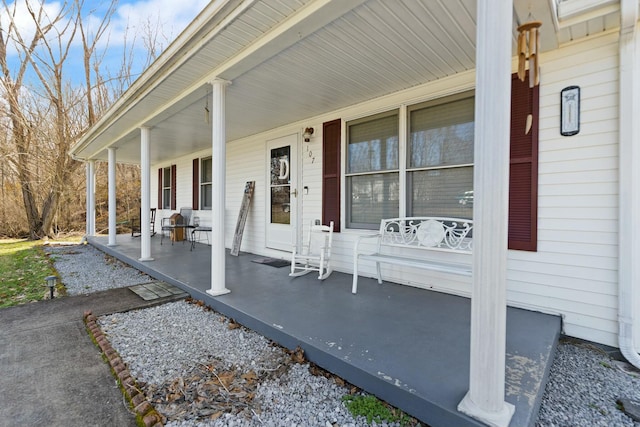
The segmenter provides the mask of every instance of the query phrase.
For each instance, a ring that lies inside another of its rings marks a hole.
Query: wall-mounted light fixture
[[[314,128],[312,127],[308,127],[304,129],[303,138],[305,142],[310,142],[310,139],[311,137],[314,133]]]

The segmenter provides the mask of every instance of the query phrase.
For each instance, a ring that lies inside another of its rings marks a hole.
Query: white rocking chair
[[[329,226],[311,224],[309,229],[307,241],[303,245],[299,252],[296,246],[293,247],[290,276],[301,276],[313,271],[319,272],[318,279],[323,280],[327,278],[332,272],[330,261],[332,238],[334,224],[332,220]]]

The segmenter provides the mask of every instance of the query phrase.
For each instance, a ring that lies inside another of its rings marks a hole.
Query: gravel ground
[[[101,317],[99,322],[113,345],[130,367],[133,376],[142,381],[149,395],[166,390],[188,394],[184,378],[198,382],[198,387],[207,385],[206,373],[217,376],[236,371],[243,375],[252,372],[256,377],[238,377],[235,383],[243,386],[254,382],[250,405],[242,397],[246,392],[236,393],[243,409],[223,414],[214,414],[204,421],[194,421],[192,412],[169,422],[167,426],[362,426],[367,424],[363,418],[353,419],[344,406],[341,397],[349,392],[348,385],[337,384],[334,379],[310,374],[309,365],[290,363],[291,358],[280,348],[272,345],[263,337],[242,327],[236,327],[220,315],[196,305],[182,301],[133,312]],[[623,371],[625,365],[613,360],[595,346],[561,342],[558,347],[536,424],[540,426],[640,426],[618,408],[616,402],[621,397],[640,402],[640,378]],[[71,295],[92,292],[110,287],[126,286],[149,281],[147,276],[121,263],[111,261],[101,252],[88,245],[46,249],[55,256],[55,265]],[[157,407],[162,413],[175,413],[177,408],[168,404],[162,408]],[[224,354],[224,360],[217,359],[217,354]]]
[[[66,245],[62,246],[52,245],[46,245],[44,250],[54,262],[55,267],[59,274],[62,282],[65,286],[68,295],[82,295],[114,288],[124,287],[153,281],[149,276],[129,266],[89,245]]]

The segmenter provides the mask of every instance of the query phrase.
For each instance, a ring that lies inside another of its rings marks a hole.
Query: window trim
[[[162,184],[161,188],[162,194],[162,210],[171,209],[172,202],[171,204],[172,185],[171,187],[172,181],[172,174],[171,176],[172,168],[170,165],[165,167],[161,168],[162,172],[162,178],[161,182]],[[166,176],[168,172],[169,177],[168,181],[170,186],[166,186],[165,183],[167,181]],[[165,194],[166,190],[168,190],[169,197],[166,201]]]
[[[455,102],[464,100],[473,99],[475,104],[475,89],[471,89],[414,104],[406,105],[406,112],[405,125],[406,135],[404,140],[405,160],[405,165],[404,174],[405,182],[404,193],[406,197],[404,205],[405,210],[403,215],[410,216],[421,216],[413,213],[413,199],[411,195],[413,188],[413,174],[417,172],[437,170],[451,170],[461,168],[475,167],[474,154],[472,148],[472,161],[465,163],[449,164],[430,166],[411,167],[411,152],[410,148],[411,128],[411,112],[418,111],[427,108],[442,106]],[[472,110],[475,124],[475,106]]]
[[[351,178],[356,176],[373,175],[396,173],[400,177],[400,169],[403,165],[402,158],[401,139],[403,134],[401,127],[403,112],[402,114],[403,107],[396,107],[385,111],[351,120],[345,122],[345,166],[343,175],[345,188],[345,229],[363,229],[374,230],[379,228],[379,224],[360,223],[351,221],[352,206],[350,202],[352,196],[351,185]],[[396,116],[398,124],[398,131],[397,135],[398,141],[398,168],[392,169],[386,169],[358,172],[348,172],[349,164],[349,150],[350,128],[360,124],[386,118],[392,116]],[[401,200],[402,188],[399,188],[399,215],[401,211]],[[397,182],[400,184],[400,178]]]
[[[393,108],[345,121],[345,138],[344,147],[345,155],[344,171],[342,175],[344,179],[344,199],[345,229],[360,230],[377,230],[380,224],[358,223],[350,221],[352,212],[351,199],[352,195],[351,184],[351,178],[355,176],[369,175],[387,173],[397,173],[399,189],[398,206],[398,217],[406,216],[408,212],[412,212],[412,201],[409,193],[411,188],[411,173],[429,170],[450,169],[465,167],[474,167],[475,162],[462,164],[421,167],[410,167],[410,154],[409,145],[411,112],[425,108],[433,107],[470,98],[475,98],[475,88],[467,88],[455,93],[434,98],[425,101],[409,104],[403,104]],[[394,115],[398,117],[398,168],[372,171],[349,173],[349,149],[350,127],[355,125]]]
[[[201,210],[212,210],[212,205],[207,207],[204,203],[204,199],[206,196],[205,186],[208,185],[212,193],[213,175],[213,169],[212,156],[208,156],[200,158],[199,190],[200,196],[199,205]],[[205,172],[204,162],[208,160],[211,162],[211,181],[207,182],[203,181],[203,177]],[[212,199],[212,194],[211,195],[211,201]]]
[[[176,193],[177,181],[176,164],[158,168],[158,210],[176,210]],[[169,187],[164,186],[166,171],[167,169],[169,172]],[[164,189],[169,189],[169,199],[166,205],[165,202]]]
[[[399,168],[405,172],[400,177],[399,216],[405,216],[411,202],[407,194],[409,186],[406,179],[407,173],[418,169],[416,168],[407,168],[408,154],[406,147],[408,142],[409,114],[412,110],[427,106],[436,105],[445,101],[459,99],[468,96],[475,96],[475,88],[467,86],[455,93],[437,98],[409,105],[403,104],[395,108],[385,109],[382,113],[376,112],[354,116],[353,119],[342,119],[343,126],[342,131],[341,177],[343,180],[340,187],[342,194],[339,216],[344,219],[345,231],[361,231],[346,221],[350,216],[350,187],[346,179],[348,175],[346,171],[348,162],[348,141],[349,137],[347,126],[356,122],[369,120],[377,115],[399,110],[402,125],[399,129]],[[530,236],[526,239],[516,239],[510,233],[508,245],[509,250],[537,251],[538,235],[538,185],[539,173],[538,169],[539,157],[539,86],[535,86],[533,89],[529,88],[530,111],[533,117],[531,137],[532,141],[532,149],[529,157],[531,162],[530,193],[530,203],[529,218],[531,230]],[[512,89],[511,103],[512,109],[511,126],[513,126],[513,103],[515,102]],[[516,160],[510,155],[510,165],[521,163],[521,159]],[[513,135],[510,135],[510,150],[513,151]],[[511,190],[513,178],[510,173],[509,181]],[[510,205],[509,224],[511,225],[512,213]],[[509,202],[511,204],[513,200],[510,193]],[[511,79],[517,78],[515,73]],[[513,233],[510,225],[509,232]]]

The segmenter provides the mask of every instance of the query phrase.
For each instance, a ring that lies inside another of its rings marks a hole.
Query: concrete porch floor
[[[386,282],[379,286],[374,279],[360,278],[358,295],[351,294],[351,275],[335,272],[322,283],[313,273],[297,278],[289,278],[289,267],[277,268],[250,261],[264,256],[247,253],[226,257],[226,287],[232,292],[215,298],[206,293],[210,286],[210,247],[199,243],[192,252],[188,242],[171,245],[168,239],[160,246],[160,235],[151,238],[151,254],[155,261],[140,262],[140,239],[118,234],[116,246],[109,247],[105,236],[89,237],[91,244],[157,279],[177,286],[221,313],[290,349],[301,346],[309,360],[408,413],[431,426],[477,426],[482,424],[455,410],[468,389],[470,324],[470,299]],[[561,328],[560,317],[510,307],[507,312],[506,373],[506,400],[517,407],[510,426],[534,426]]]

